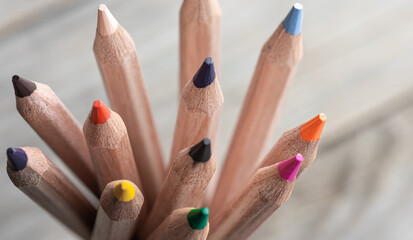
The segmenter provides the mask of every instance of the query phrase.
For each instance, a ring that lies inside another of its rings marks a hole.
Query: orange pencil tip
[[[300,128],[300,133],[302,140],[307,141],[315,141],[319,139],[322,133],[327,117],[324,113],[320,113],[320,114],[303,124]]]
[[[95,100],[97,101],[94,101],[90,117],[91,121],[96,124],[102,124],[106,122],[109,118],[111,114],[111,110],[106,106],[105,106],[103,102],[99,100]]]

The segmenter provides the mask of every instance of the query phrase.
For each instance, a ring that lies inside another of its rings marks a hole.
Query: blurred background
[[[412,161],[408,151],[412,149],[413,121],[413,19],[412,14],[413,0],[369,0],[359,1],[301,0],[304,7],[303,35],[304,55],[296,77],[288,92],[272,143],[285,131],[310,119],[321,112],[327,113],[328,118],[322,137],[316,161],[299,179],[289,201],[254,234],[252,239],[413,239],[413,220]],[[62,0],[0,0],[0,70],[2,78],[0,82],[0,147],[4,154],[0,166],[0,239],[75,239],[72,234],[13,186],[6,173],[6,151],[7,147],[34,146],[39,148],[70,175],[67,169],[19,115],[16,109],[11,79],[15,73],[27,79],[49,84],[82,125],[94,100],[108,101],[92,50],[96,26],[98,1]],[[176,115],[178,95],[178,19],[181,0],[123,0],[105,2],[112,13],[131,35],[135,42],[162,145],[165,160],[169,154]],[[283,0],[220,0],[222,11],[222,71],[220,81],[225,99],[220,128],[220,153],[216,160],[221,165],[262,46],[289,11],[294,2]]]

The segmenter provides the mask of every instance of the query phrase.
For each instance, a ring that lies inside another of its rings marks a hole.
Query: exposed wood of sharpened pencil
[[[147,239],[150,240],[203,240],[207,239],[209,229],[208,216],[210,211],[206,208],[201,209],[187,208],[181,208],[172,212],[157,228]]]
[[[107,184],[100,198],[100,203],[91,240],[108,240],[112,239],[121,240],[125,240],[130,239],[134,231],[144,200],[144,198],[139,188],[132,182],[125,180],[117,180]]]
[[[96,210],[94,208],[81,193],[71,182],[39,149],[32,147],[24,147],[20,148],[9,148],[7,151],[8,158],[7,165],[7,172],[13,184],[34,201],[73,231],[84,239],[89,239],[91,234],[92,229],[96,214]]]
[[[213,57],[218,76],[220,76],[220,58],[221,36],[221,10],[217,0],[207,0],[203,1],[195,0],[184,0],[180,10],[180,27],[179,31],[180,35],[180,86],[179,90],[181,91],[197,70],[200,62],[207,57]]]
[[[145,202],[150,203],[154,202],[163,182],[165,172],[163,163],[161,150],[150,107],[140,67],[137,56],[134,42],[130,36],[116,20],[106,7],[105,5],[100,5],[98,13],[98,24],[96,36],[93,49],[113,108],[122,118],[128,130],[132,149],[142,182],[146,201]]]
[[[92,109],[85,122],[83,128],[84,135],[92,156],[96,168],[97,178],[101,192],[109,182],[122,179],[130,180],[140,187],[141,184],[131,148],[126,127],[121,118],[117,113],[112,111],[101,102],[98,100],[93,103]]]
[[[211,231],[208,239],[213,240],[241,240],[246,239],[267,219],[280,207],[286,202],[291,194],[299,167],[303,159],[300,154],[294,157],[281,162],[258,170],[249,183],[238,197],[216,214],[211,223]]]
[[[239,193],[240,189],[254,172],[258,163],[262,160],[263,154],[276,120],[284,94],[295,73],[298,64],[302,56],[302,40],[300,32],[301,28],[301,4],[295,4],[291,11],[275,32],[265,44],[262,50],[246,97],[243,106],[230,146],[211,206],[211,212],[214,213],[221,207]],[[293,19],[295,28],[287,27]]]
[[[95,171],[89,150],[83,135],[80,125],[71,114],[49,86],[39,83],[30,81],[17,76],[13,76],[13,85],[15,90],[17,110],[24,119],[63,161],[77,176],[97,197],[99,193]]]
[[[321,113],[305,123],[299,126],[289,130],[284,133],[276,143],[264,159],[259,168],[275,164],[295,155],[299,153],[303,155],[304,160],[300,167],[297,177],[307,168],[309,167],[316,157],[320,138],[321,134],[327,118],[325,114]]]
[[[191,147],[186,148],[181,151],[173,162],[170,170],[168,174],[152,210],[148,217],[141,233],[140,232],[142,238],[146,238],[173,210],[184,207],[197,206],[202,199],[206,188],[215,171],[216,166],[214,158],[211,154],[211,141],[208,139],[203,139],[198,143]]]
[[[205,138],[210,138],[213,145],[212,148],[214,150],[216,135],[218,128],[219,120],[224,100],[220,85],[215,73],[213,60],[210,58],[206,58],[191,81],[189,81],[182,91],[175,128],[169,166],[176,157],[179,151]]]

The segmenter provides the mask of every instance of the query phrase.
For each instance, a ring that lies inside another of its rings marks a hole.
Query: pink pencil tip
[[[297,174],[301,164],[303,160],[303,156],[301,154],[297,154],[297,155],[289,159],[283,161],[278,164],[278,170],[281,177],[286,180],[291,182],[291,181],[295,180]]]

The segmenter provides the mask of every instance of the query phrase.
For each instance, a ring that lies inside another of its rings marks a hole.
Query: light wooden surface
[[[179,240],[177,239],[186,240],[206,240],[209,232],[209,223],[201,230],[191,228],[188,222],[188,215],[193,208],[181,208],[172,212],[159,226],[148,238],[148,240]]]
[[[175,159],[179,152],[185,148],[194,144],[200,141],[204,138],[208,138],[211,140],[212,150],[215,155],[216,153],[216,142],[220,118],[224,101],[223,95],[218,78],[216,77],[211,84],[203,88],[196,87],[193,81],[188,82],[182,90],[181,96],[179,99],[179,104],[174,132],[174,136],[170,155],[169,159],[170,163]]]
[[[413,1],[405,0],[386,1],[382,0],[347,1],[303,0],[304,10],[303,34],[304,54],[296,77],[289,90],[272,143],[285,131],[298,125],[320,112],[327,113],[328,120],[321,138],[318,156],[310,168],[301,175],[288,202],[253,235],[252,239],[413,239],[413,192],[411,188],[413,162],[410,157],[411,139],[413,132],[413,69],[413,37],[411,12]],[[38,207],[12,185],[5,172],[7,147],[32,145],[41,148],[57,165],[62,166],[60,161],[21,118],[15,108],[11,79],[13,74],[19,74],[32,80],[49,84],[79,121],[86,119],[92,100],[99,99],[108,103],[92,49],[96,25],[96,13],[99,1],[71,1],[67,0],[11,1],[1,0],[2,21],[0,25],[0,70],[2,74],[0,110],[0,143],[4,153],[0,166],[3,171],[0,175],[0,239],[26,239],[29,233],[32,239],[73,239],[74,235],[70,233]],[[167,159],[170,150],[177,108],[178,76],[178,20],[181,0],[125,1],[112,2],[108,6],[135,41],[157,128],[160,133],[163,155]],[[220,126],[220,154],[216,156],[218,172],[221,168],[223,154],[228,144],[262,46],[289,10],[294,2],[266,0],[258,2],[243,0],[221,0],[223,47],[220,83],[225,99]]]
[[[205,58],[209,57],[213,58],[218,78],[220,77],[221,41],[221,17],[222,13],[219,4],[219,0],[208,0],[204,1],[194,0],[183,0],[182,3],[179,14],[179,36],[180,78],[180,91],[184,88],[187,82],[190,81],[198,69],[200,64]]]
[[[186,207],[196,207],[202,202],[205,191],[216,169],[216,165],[213,154],[207,162],[196,162],[189,154],[192,145],[181,151],[173,162],[153,208],[147,219],[140,235],[143,239],[148,236],[176,209]]]
[[[83,127],[83,133],[91,153],[96,170],[97,179],[101,195],[106,185],[113,181],[121,179],[125,179],[130,181],[141,187],[142,185],[134,159],[126,127],[119,114],[109,109],[110,113],[110,116],[105,123],[94,124],[91,119],[92,111],[85,120]]]
[[[133,182],[122,180],[118,180],[108,183],[106,186],[99,201],[99,205],[93,230],[91,240],[109,240],[113,239],[122,240],[129,240],[134,233],[138,218],[139,218],[142,206],[144,202],[144,197],[140,190]],[[119,197],[131,197],[128,199],[123,199]],[[119,196],[114,193],[117,189]],[[122,189],[126,185],[126,190]]]
[[[136,164],[141,179],[144,194],[150,209],[159,192],[164,179],[164,168],[162,152],[157,131],[155,126],[142,71],[139,62],[134,41],[128,31],[124,29],[121,25],[111,13],[106,6],[102,4],[99,7],[96,36],[93,47],[93,49],[112,107],[122,118],[128,130],[128,134]],[[107,31],[100,31],[105,28]]]
[[[230,201],[242,190],[242,187],[249,182],[245,179],[253,175],[256,167],[266,154],[266,147],[269,143],[273,132],[285,101],[285,96],[296,74],[297,68],[302,57],[302,34],[297,35],[288,33],[285,29],[282,22],[264,44],[260,53],[248,91],[243,102],[239,119],[236,124],[235,132],[232,136],[231,140],[222,170],[213,199],[211,203],[211,213],[217,212],[222,206]],[[232,189],[231,193],[226,189]]]

